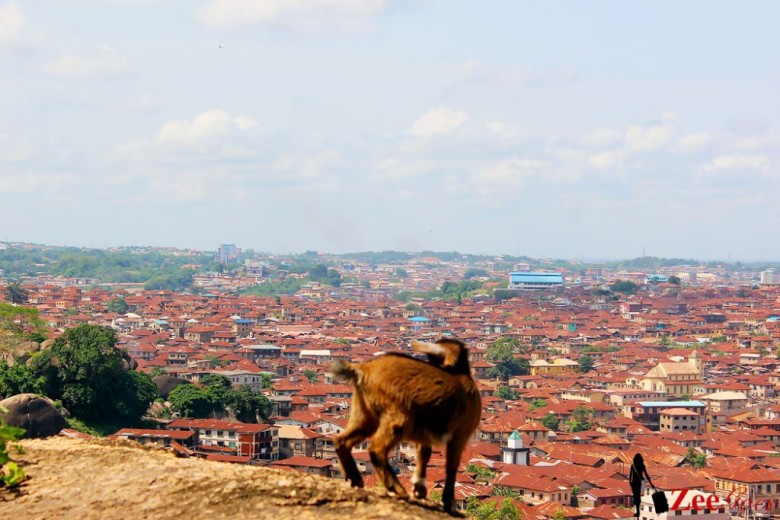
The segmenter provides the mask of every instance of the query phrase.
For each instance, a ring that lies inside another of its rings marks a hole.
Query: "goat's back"
[[[409,356],[388,354],[357,365],[351,365],[356,374],[356,398],[360,400],[363,411],[367,416],[377,419],[388,412],[414,418],[404,424],[403,438],[413,441],[437,444],[447,440],[449,436],[469,436],[477,427],[481,411],[481,401],[479,391],[470,373],[463,374],[450,372]]]

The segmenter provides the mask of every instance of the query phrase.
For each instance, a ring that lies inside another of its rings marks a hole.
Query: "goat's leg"
[[[451,514],[455,513],[454,490],[457,469],[460,462],[460,457],[466,444],[452,440],[447,443],[446,450],[446,463],[445,484],[442,497],[444,510]]]
[[[432,453],[432,449],[430,445],[418,444],[417,455],[417,465],[412,479],[412,483],[414,487],[414,496],[419,499],[423,499],[427,496],[426,482],[425,484],[426,470]]]
[[[380,479],[387,490],[402,498],[407,498],[408,494],[398,480],[388,460],[388,454],[391,449],[397,445],[400,440],[403,426],[403,419],[395,420],[386,416],[382,421],[380,425],[372,439],[370,451],[370,457]]]
[[[373,433],[371,429],[364,427],[349,427],[335,438],[334,446],[343,470],[345,474],[345,479],[349,480],[352,486],[362,488],[363,486],[363,480],[359,470],[353,457],[351,451],[353,447],[363,441]]]

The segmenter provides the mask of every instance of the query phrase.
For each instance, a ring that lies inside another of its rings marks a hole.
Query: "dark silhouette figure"
[[[630,470],[629,481],[633,496],[633,502],[636,509],[635,515],[638,519],[640,512],[640,505],[642,489],[642,484],[643,478],[646,478],[649,484],[654,487],[646,469],[642,455],[638,453],[634,456]]]

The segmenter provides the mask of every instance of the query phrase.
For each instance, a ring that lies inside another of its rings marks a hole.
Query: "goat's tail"
[[[351,364],[342,360],[339,360],[332,363],[328,371],[333,377],[336,380],[343,383],[350,382],[356,383],[358,379],[358,373],[353,364]]]

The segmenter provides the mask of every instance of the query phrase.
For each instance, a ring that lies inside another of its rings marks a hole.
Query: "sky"
[[[146,245],[215,250],[221,242],[262,252],[447,251],[560,258],[630,258],[645,255],[713,260],[780,261],[780,3],[773,1],[401,0],[0,0],[0,240],[91,247]]]

